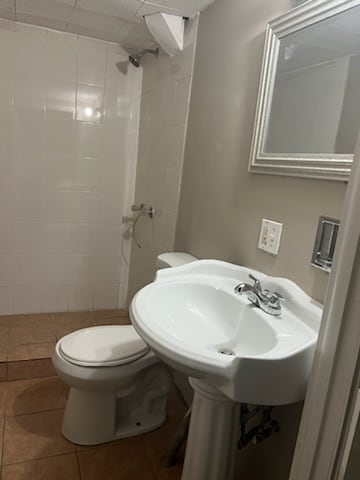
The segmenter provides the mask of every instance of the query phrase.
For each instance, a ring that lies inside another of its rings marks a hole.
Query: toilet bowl
[[[108,325],[85,328],[71,333],[58,341],[52,359],[55,370],[61,379],[70,387],[62,425],[62,434],[73,443],[84,445],[94,445],[147,432],[159,427],[166,419],[166,398],[172,384],[172,377],[169,370],[142,340],[131,325]],[[168,253],[159,255],[157,262],[158,268],[178,266],[197,259],[187,254]]]

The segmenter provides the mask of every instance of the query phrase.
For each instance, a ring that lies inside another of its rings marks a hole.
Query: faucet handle
[[[261,291],[261,286],[260,282],[255,276],[250,273],[249,276],[250,279],[254,281],[254,289],[257,291]]]
[[[280,308],[280,306],[281,300],[285,300],[285,299],[281,293],[274,291],[276,292],[273,292],[269,300],[269,304],[274,307]]]

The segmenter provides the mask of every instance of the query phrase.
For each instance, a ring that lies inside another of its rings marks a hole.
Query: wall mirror
[[[360,127],[360,0],[311,0],[269,23],[267,27],[264,55],[253,137],[249,170],[256,173],[319,178],[346,181],[350,173],[357,134]]]

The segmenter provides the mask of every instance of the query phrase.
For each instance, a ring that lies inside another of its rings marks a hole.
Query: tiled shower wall
[[[138,115],[141,87],[141,69],[129,68],[126,72],[126,62],[118,69],[115,64],[127,59],[126,53],[120,46],[73,35],[2,21],[0,27],[0,314],[23,313],[110,308],[124,305],[127,287],[127,260],[129,245],[122,243],[122,216],[128,214],[133,197],[137,151]]]
[[[152,281],[155,271],[156,256],[162,252],[173,250],[178,209],[188,114],[198,22],[197,16],[186,23],[184,50],[171,59],[162,53],[159,58],[148,55],[143,61],[144,69],[140,116],[138,161],[135,198],[137,204],[144,203],[155,208],[156,214],[153,220],[144,217],[140,218],[136,228],[137,240],[141,248],[134,243],[132,249],[129,288],[129,299],[142,286]]]

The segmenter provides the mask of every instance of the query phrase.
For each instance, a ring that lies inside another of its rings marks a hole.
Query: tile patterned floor
[[[0,317],[0,362],[6,360],[6,372],[3,376],[0,368],[0,454],[1,480],[179,480],[181,476],[181,459],[177,466],[170,468],[163,468],[160,464],[160,459],[166,448],[170,438],[185,413],[186,407],[177,391],[173,390],[169,396],[167,421],[162,428],[141,436],[94,447],[81,447],[73,444],[65,439],[60,433],[63,411],[66,401],[67,388],[60,379],[52,375],[51,362],[49,358],[36,358],[42,348],[46,351],[45,345],[50,344],[52,349],[58,338],[71,331],[91,325],[129,323],[125,311],[108,311],[104,312],[7,317]],[[25,350],[27,345],[31,360],[25,360],[21,356]],[[8,343],[1,340],[3,332]],[[11,381],[1,381],[4,377]],[[15,361],[9,360],[13,358],[20,359]]]
[[[160,458],[168,444],[169,438],[185,413],[186,408],[177,391],[173,390],[170,395],[168,405],[168,420],[162,428],[144,435],[95,447],[83,447],[72,444],[62,436],[60,430],[63,412],[66,400],[66,387],[57,377],[29,380],[0,383],[0,426],[1,480],[173,480],[179,480],[181,476],[181,458],[179,464],[171,468],[160,467]]]

